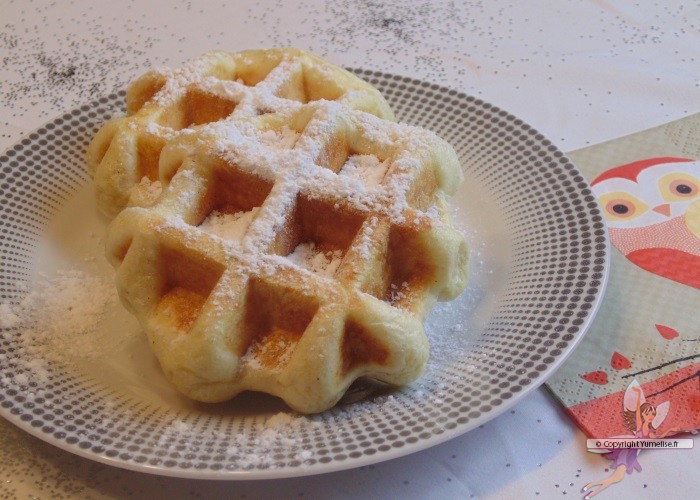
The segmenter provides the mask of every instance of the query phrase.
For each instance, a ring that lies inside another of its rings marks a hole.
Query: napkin
[[[589,331],[571,356],[547,382],[547,386],[560,401],[585,434],[593,438],[634,434],[625,413],[636,410],[628,389],[638,383],[642,390],[641,403],[647,402],[655,408],[654,431],[656,436],[700,429],[700,113],[655,128],[572,152],[568,155],[588,179],[605,217],[611,242],[611,264],[606,293]]]

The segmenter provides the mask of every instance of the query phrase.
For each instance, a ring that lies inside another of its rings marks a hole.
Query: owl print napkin
[[[628,434],[623,417],[624,395],[630,384],[640,384],[643,399],[655,407],[664,409],[665,417],[655,421],[657,434],[700,429],[700,113],[659,127],[573,152],[568,155],[588,179],[604,213],[611,242],[611,267],[607,289],[598,313],[589,331],[575,351],[546,384],[589,437],[607,437]]]

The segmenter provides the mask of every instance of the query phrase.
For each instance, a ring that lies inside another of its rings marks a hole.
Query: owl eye
[[[606,211],[611,215],[616,218],[626,218],[631,217],[636,213],[636,208],[633,202],[629,200],[623,199],[614,199],[607,202],[605,206]]]
[[[628,192],[622,191],[616,191],[607,193],[601,194],[598,199],[607,220],[611,221],[626,222],[642,215],[650,208],[643,201]]]
[[[607,220],[613,222],[625,222],[638,217],[644,214],[649,210],[649,206],[631,193],[624,191],[615,191],[611,193],[603,193],[598,196],[598,200]]]
[[[680,196],[687,197],[692,197],[698,193],[698,186],[694,183],[687,180],[676,180],[671,183],[670,187],[670,191]]]
[[[661,178],[659,186],[664,199],[669,202],[685,202],[698,196],[700,189],[700,180],[689,174],[681,172],[668,174]]]

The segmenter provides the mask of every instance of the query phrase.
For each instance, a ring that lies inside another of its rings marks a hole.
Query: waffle
[[[391,109],[377,90],[356,76],[311,54],[295,49],[248,50],[236,53],[212,51],[175,70],[164,68],[151,70],[130,84],[126,96],[127,116],[113,120],[101,128],[89,145],[86,156],[88,168],[96,186],[98,207],[111,219],[126,206],[147,204],[157,194],[158,164],[161,150],[166,144],[183,135],[189,135],[206,124],[223,120],[241,122],[248,118],[301,106],[305,103],[321,100],[337,101],[386,119],[394,120]]]
[[[165,374],[178,390],[197,401],[225,401],[248,389],[281,397],[291,408],[306,414],[332,408],[355,379],[364,376],[400,386],[417,378],[424,369],[429,353],[423,322],[436,300],[450,300],[463,290],[467,276],[467,249],[463,236],[451,226],[447,202],[461,181],[461,170],[453,148],[429,131],[394,122],[389,108],[377,92],[350,75],[300,51],[253,52],[266,66],[254,75],[301,66],[307,90],[332,78],[333,91],[323,90],[290,102],[271,92],[242,99],[232,112],[216,121],[161,134],[165,144],[159,149],[157,175],[141,176],[141,167],[134,167],[128,182],[108,182],[97,194],[104,197],[101,207],[117,214],[108,231],[106,255],[116,269],[117,286],[123,303],[140,321]],[[95,137],[95,149],[109,153],[123,128],[149,132],[151,116],[162,116],[169,103],[155,91],[129,103],[130,117],[109,124]],[[96,184],[100,170],[117,170],[112,160],[93,161]],[[160,73],[151,73],[136,82],[135,88],[152,88]],[[207,56],[206,60],[244,61],[251,54]],[[259,110],[237,114],[242,105]]]

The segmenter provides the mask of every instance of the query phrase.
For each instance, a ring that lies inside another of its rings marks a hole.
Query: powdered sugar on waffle
[[[259,207],[255,207],[251,210],[246,212],[243,211],[231,214],[222,213],[215,210],[199,225],[200,229],[229,241],[240,241],[243,237],[255,216],[259,211]]]
[[[166,83],[153,97],[153,102],[161,106],[165,106],[169,105],[186,93],[192,85],[202,83],[209,88],[221,80],[208,78],[216,67],[217,54],[213,53],[200,58],[195,59],[186,63],[179,68],[173,69],[166,67],[156,68],[147,73],[148,78],[161,79]]]
[[[362,235],[356,241],[357,251],[364,257],[369,257],[373,231],[380,216],[395,224],[407,223],[406,212],[413,214],[408,221],[414,224],[425,223],[430,226],[442,224],[434,205],[425,213],[412,210],[406,196],[416,174],[423,166],[420,160],[412,156],[414,152],[430,148],[436,137],[428,131],[386,121],[349,108],[338,102],[322,101],[307,105],[312,117],[301,134],[287,126],[259,131],[252,121],[226,120],[206,125],[200,131],[197,148],[202,148],[198,154],[222,157],[229,163],[242,171],[271,182],[273,187],[262,206],[249,211],[232,214],[211,213],[198,228],[229,242],[240,242],[238,257],[254,268],[271,275],[280,261],[262,259],[272,241],[287,223],[300,193],[310,199],[335,200],[335,209],[341,212],[348,209],[371,216],[371,223],[363,225]],[[337,174],[317,164],[315,160],[325,144],[337,133],[337,121],[350,119],[361,126],[360,133],[371,140],[379,151],[400,150],[396,158],[382,160],[374,154],[351,154]],[[316,249],[301,245],[286,260],[327,278],[334,274],[342,255],[321,254]],[[171,183],[178,207],[194,206],[202,194],[203,180],[198,169],[180,169]],[[166,225],[191,232],[181,218],[170,216]]]
[[[160,195],[162,191],[162,187],[161,182],[157,180],[155,181],[150,180],[147,176],[143,176],[138,186],[143,192],[145,197],[152,202],[156,200]]]
[[[373,155],[352,155],[347,161],[339,173],[341,175],[345,175],[362,181],[366,186],[371,187],[380,184],[388,168],[388,160],[381,161],[379,158]]]
[[[294,56],[284,57],[264,78],[253,86],[247,86],[241,77],[254,60],[245,56],[234,61],[228,53],[212,52],[190,62],[177,70],[163,69],[154,70],[145,78],[166,83],[152,99],[157,106],[166,107],[174,103],[192,88],[225,98],[236,103],[230,116],[205,125],[179,130],[176,134],[193,136],[196,144],[245,171],[273,182],[274,187],[261,210],[239,219],[224,220],[215,214],[202,225],[210,232],[226,239],[240,240],[246,229],[250,236],[242,247],[253,257],[264,250],[286,221],[285,211],[291,208],[299,192],[313,199],[342,200],[354,210],[389,217],[392,223],[407,223],[406,212],[411,209],[405,198],[417,171],[422,167],[421,161],[413,156],[416,151],[430,150],[438,138],[426,130],[391,122],[351,108],[347,103],[366,90],[350,90],[336,101],[321,100],[305,103],[280,97],[279,93],[304,72],[302,61]],[[347,125],[356,130],[362,142],[377,151],[400,151],[396,157],[382,159],[369,152],[351,155],[337,174],[315,163],[328,143],[334,141]],[[178,206],[191,206],[201,194],[196,172],[186,170],[180,172],[180,177],[188,177],[189,186],[179,185]],[[279,129],[265,125],[268,112],[279,122],[307,110],[310,118],[301,134],[286,125]],[[313,69],[332,81],[337,70],[321,65]],[[150,122],[142,126],[165,138],[163,127]],[[440,223],[434,218],[416,218],[414,213],[410,223]]]
[[[313,242],[299,244],[292,253],[287,256],[287,259],[298,265],[315,273],[330,277],[334,275],[340,264],[342,257],[342,250],[337,250],[324,252],[316,248]]]
[[[151,255],[161,245],[172,247],[173,265],[152,273],[176,287],[164,306],[156,290],[135,310],[141,324],[147,324],[150,310],[163,319],[161,330],[145,328],[151,337],[184,325],[196,332],[208,331],[212,321],[228,321],[229,315],[214,315],[227,300],[249,308],[261,293],[290,297],[282,306],[300,310],[299,318],[289,325],[261,324],[260,329],[279,328],[274,335],[260,335],[261,356],[255,356],[256,339],[241,337],[241,352],[228,352],[216,345],[216,351],[243,361],[243,370],[263,364],[246,379],[231,372],[229,383],[260,388],[254,377],[279,370],[284,376],[265,380],[264,385],[299,411],[314,412],[336,400],[349,382],[321,385],[320,364],[310,371],[297,373],[300,386],[318,384],[318,395],[289,390],[287,363],[270,363],[264,353],[277,354],[277,336],[283,337],[288,328],[324,339],[326,328],[356,330],[385,339],[387,349],[399,354],[387,360],[378,378],[402,382],[418,375],[427,356],[424,332],[416,320],[437,294],[450,294],[463,278],[464,248],[449,231],[432,231],[443,222],[444,199],[460,181],[458,159],[451,148],[429,131],[383,119],[392,115],[374,89],[341,73],[331,82],[305,80],[315,75],[302,59],[280,61],[277,56],[251,69],[237,61],[223,57],[221,67],[212,69],[213,76],[231,81],[197,80],[186,98],[175,107],[184,114],[182,135],[166,145],[158,163],[164,191],[153,206],[129,208],[117,216],[108,251],[117,269],[122,293],[140,282],[141,269],[153,266]],[[177,335],[156,345],[156,356],[174,377],[189,367],[170,343],[201,345],[214,340],[196,335]],[[343,357],[358,358],[342,376],[350,379],[383,363],[340,347]],[[199,384],[195,387],[178,386],[184,392],[202,400],[217,400],[224,386]],[[239,102],[222,102],[206,94],[244,88],[251,91]],[[194,307],[182,307],[187,316],[165,315],[166,307],[177,306],[190,294],[197,294]],[[209,367],[195,368],[202,380],[221,376],[213,355]],[[402,334],[400,342],[377,317],[401,320]],[[366,88],[366,94],[356,96],[357,102],[344,101],[345,89]],[[199,257],[209,263],[201,283],[195,279]],[[220,292],[224,274],[240,298]],[[137,300],[142,291],[134,289],[121,296],[126,301]],[[147,121],[150,104],[133,117]],[[349,342],[339,333],[329,337],[333,343]],[[366,303],[365,291],[384,303]],[[279,350],[292,353],[285,337]],[[430,202],[436,204],[430,215],[424,211]],[[316,354],[297,348],[293,351],[308,356]],[[286,97],[287,105],[271,106]],[[135,105],[150,96],[136,96]],[[445,279],[455,267],[455,279]],[[331,325],[325,318],[337,314]],[[233,335],[242,333],[237,323]],[[318,304],[337,304],[333,309]],[[360,110],[371,109],[377,116]],[[388,298],[386,287],[393,284]],[[108,163],[116,171],[119,164]]]
[[[364,225],[355,246],[355,250],[364,261],[371,257],[372,237],[378,223],[378,218],[374,215]]]
[[[267,147],[275,149],[292,149],[295,145],[300,135],[297,131],[291,129],[287,126],[284,126],[281,130],[277,131],[273,130],[268,130],[259,135],[259,137],[261,144]]]

